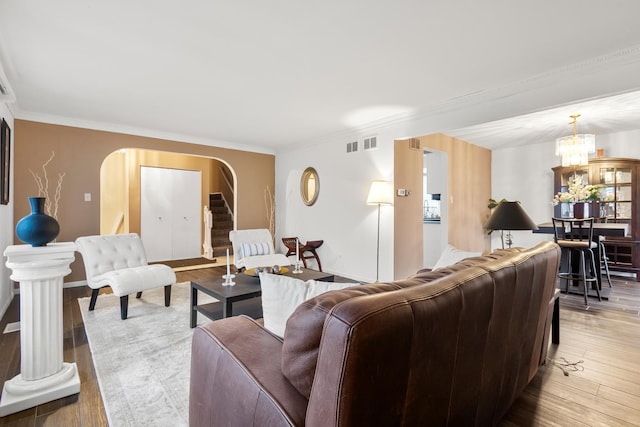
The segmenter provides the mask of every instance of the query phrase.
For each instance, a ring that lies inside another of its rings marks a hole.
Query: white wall
[[[315,146],[278,152],[276,159],[276,240],[281,243],[281,237],[299,237],[302,241],[322,239],[326,242],[318,251],[323,265],[323,270],[369,283],[375,279],[376,259],[376,209],[365,203],[370,182],[375,179],[393,179],[393,141],[407,135],[418,136],[428,134],[419,130],[418,124],[414,121],[411,132],[394,125],[377,131],[379,150],[346,154],[346,143],[372,133],[366,131],[351,138],[336,138],[336,141],[320,143]],[[546,141],[539,144],[494,150],[492,154],[492,198],[498,199],[518,200],[536,223],[548,222],[553,214],[553,173],[551,168],[559,165],[559,159],[555,155],[555,141]],[[605,157],[619,157],[640,158],[640,130],[596,136],[596,146],[605,150]],[[393,207],[383,207],[381,218],[380,247],[380,281],[393,280]],[[310,207],[303,205],[300,195],[299,183],[302,172],[308,165],[317,169],[320,179],[320,191],[317,203]],[[530,247],[542,241],[553,239],[551,235],[533,233],[529,231],[513,231],[515,246]],[[501,247],[500,232],[494,232],[492,236],[492,249]],[[280,251],[285,251],[281,244]]]
[[[553,208],[552,201],[554,193],[552,168],[560,165],[560,158],[555,155],[555,141],[547,141],[539,144],[493,150],[492,155],[492,197],[497,200],[504,198],[512,201],[517,200],[521,202],[523,208],[536,223],[549,222],[553,214]],[[640,130],[629,131],[596,136],[596,147],[604,149],[604,157],[640,158]],[[513,231],[514,246],[530,247],[544,240],[552,240],[552,235],[536,234],[529,231]],[[492,248],[500,248],[500,233],[496,231],[492,236]]]
[[[459,103],[454,100],[445,107],[418,112],[409,120],[380,124],[380,129],[357,129],[350,135],[343,134],[299,142],[306,147],[292,146],[276,152],[276,239],[297,235],[303,240],[324,239],[325,243],[319,251],[324,270],[364,281],[374,281],[376,265],[376,210],[364,203],[371,180],[393,177],[393,140],[422,136],[529,113],[637,88],[637,77],[640,73],[640,63],[613,66],[605,64],[608,79],[602,78],[604,69],[594,63],[576,72],[569,68],[548,73],[492,91],[481,91]],[[552,214],[553,179],[551,168],[558,164],[552,142],[496,151],[493,160],[493,197],[520,201],[536,222],[548,221]],[[386,207],[382,211],[380,246],[380,281],[393,280],[393,208]],[[320,192],[318,201],[313,207],[306,207],[299,197],[299,179],[306,166],[314,166],[320,175]],[[357,139],[362,145],[362,137],[378,135],[379,151],[346,154],[346,143]],[[605,149],[605,156],[637,157],[631,147],[617,147],[615,151],[608,148],[611,142],[599,136],[597,144]],[[549,237],[528,232],[514,232],[515,245],[528,246]],[[494,233],[493,246],[499,246],[499,233]],[[633,136],[623,138],[630,142]]]
[[[367,205],[366,201],[371,181],[378,179],[393,181],[393,158],[394,136],[392,131],[377,132],[378,149],[369,151],[362,151],[362,138],[342,139],[302,149],[279,152],[276,157],[276,240],[280,245],[280,251],[284,252],[284,247],[281,243],[281,237],[298,237],[304,242],[308,240],[324,240],[324,244],[318,251],[322,264],[323,270],[365,282],[375,281],[376,266],[377,207]],[[380,281],[393,279],[393,206],[382,206],[380,224]],[[313,206],[305,206],[300,195],[300,179],[305,167],[313,167],[318,171],[320,187],[318,198]],[[359,151],[346,154],[346,142],[359,139]]]
[[[5,248],[13,244],[13,175],[10,178],[10,199],[8,205],[0,205],[0,248],[4,254]],[[10,277],[10,270],[5,266],[6,260],[3,255],[0,264],[0,319],[4,314],[13,297],[13,286]],[[13,171],[13,155],[14,123],[13,116],[6,105],[0,102],[0,117],[5,119],[11,129],[11,171]]]

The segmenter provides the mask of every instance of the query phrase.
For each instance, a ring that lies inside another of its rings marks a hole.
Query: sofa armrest
[[[254,425],[287,426],[304,425],[306,409],[308,402],[289,382],[282,373],[280,367],[282,340],[269,332],[251,318],[244,316],[237,316],[207,323],[194,329],[192,347],[189,410],[189,426],[236,425]]]

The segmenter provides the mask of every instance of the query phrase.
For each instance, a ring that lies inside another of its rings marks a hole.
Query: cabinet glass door
[[[601,192],[601,201],[600,205],[601,215],[609,220],[616,222],[629,222],[631,218],[633,197],[632,194],[632,172],[630,168],[621,168],[609,167],[600,169],[599,173],[600,183],[605,186]]]
[[[575,169],[561,173],[560,192],[567,192],[570,184],[578,182],[586,186],[589,184],[589,169]],[[560,215],[564,218],[573,218],[573,203],[560,203]],[[585,216],[589,216],[589,207],[588,204],[585,208]]]

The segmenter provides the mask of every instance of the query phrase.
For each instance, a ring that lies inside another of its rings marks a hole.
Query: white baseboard
[[[82,281],[67,282],[63,284],[63,288],[71,288],[75,287],[88,286],[86,280],[80,280]]]

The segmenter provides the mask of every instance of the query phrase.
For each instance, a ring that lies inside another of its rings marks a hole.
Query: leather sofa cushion
[[[285,331],[282,351],[281,368],[283,373],[297,390],[308,399],[310,395],[318,355],[318,351],[324,323],[328,313],[338,303],[358,296],[375,294],[400,289],[397,285],[381,283],[370,285],[365,285],[339,290],[330,291],[303,302],[288,319]]]
[[[437,280],[469,267],[493,261],[509,254],[518,253],[520,249],[498,250],[490,255],[469,258],[462,260],[451,266],[437,270],[421,270],[409,278],[388,283],[379,283],[360,286],[343,290],[330,291],[307,301],[301,304],[288,319],[285,331],[281,362],[282,372],[302,395],[309,398],[316,368],[319,347],[325,321],[329,312],[338,304],[351,298],[365,295],[369,295],[392,291],[424,284]]]

